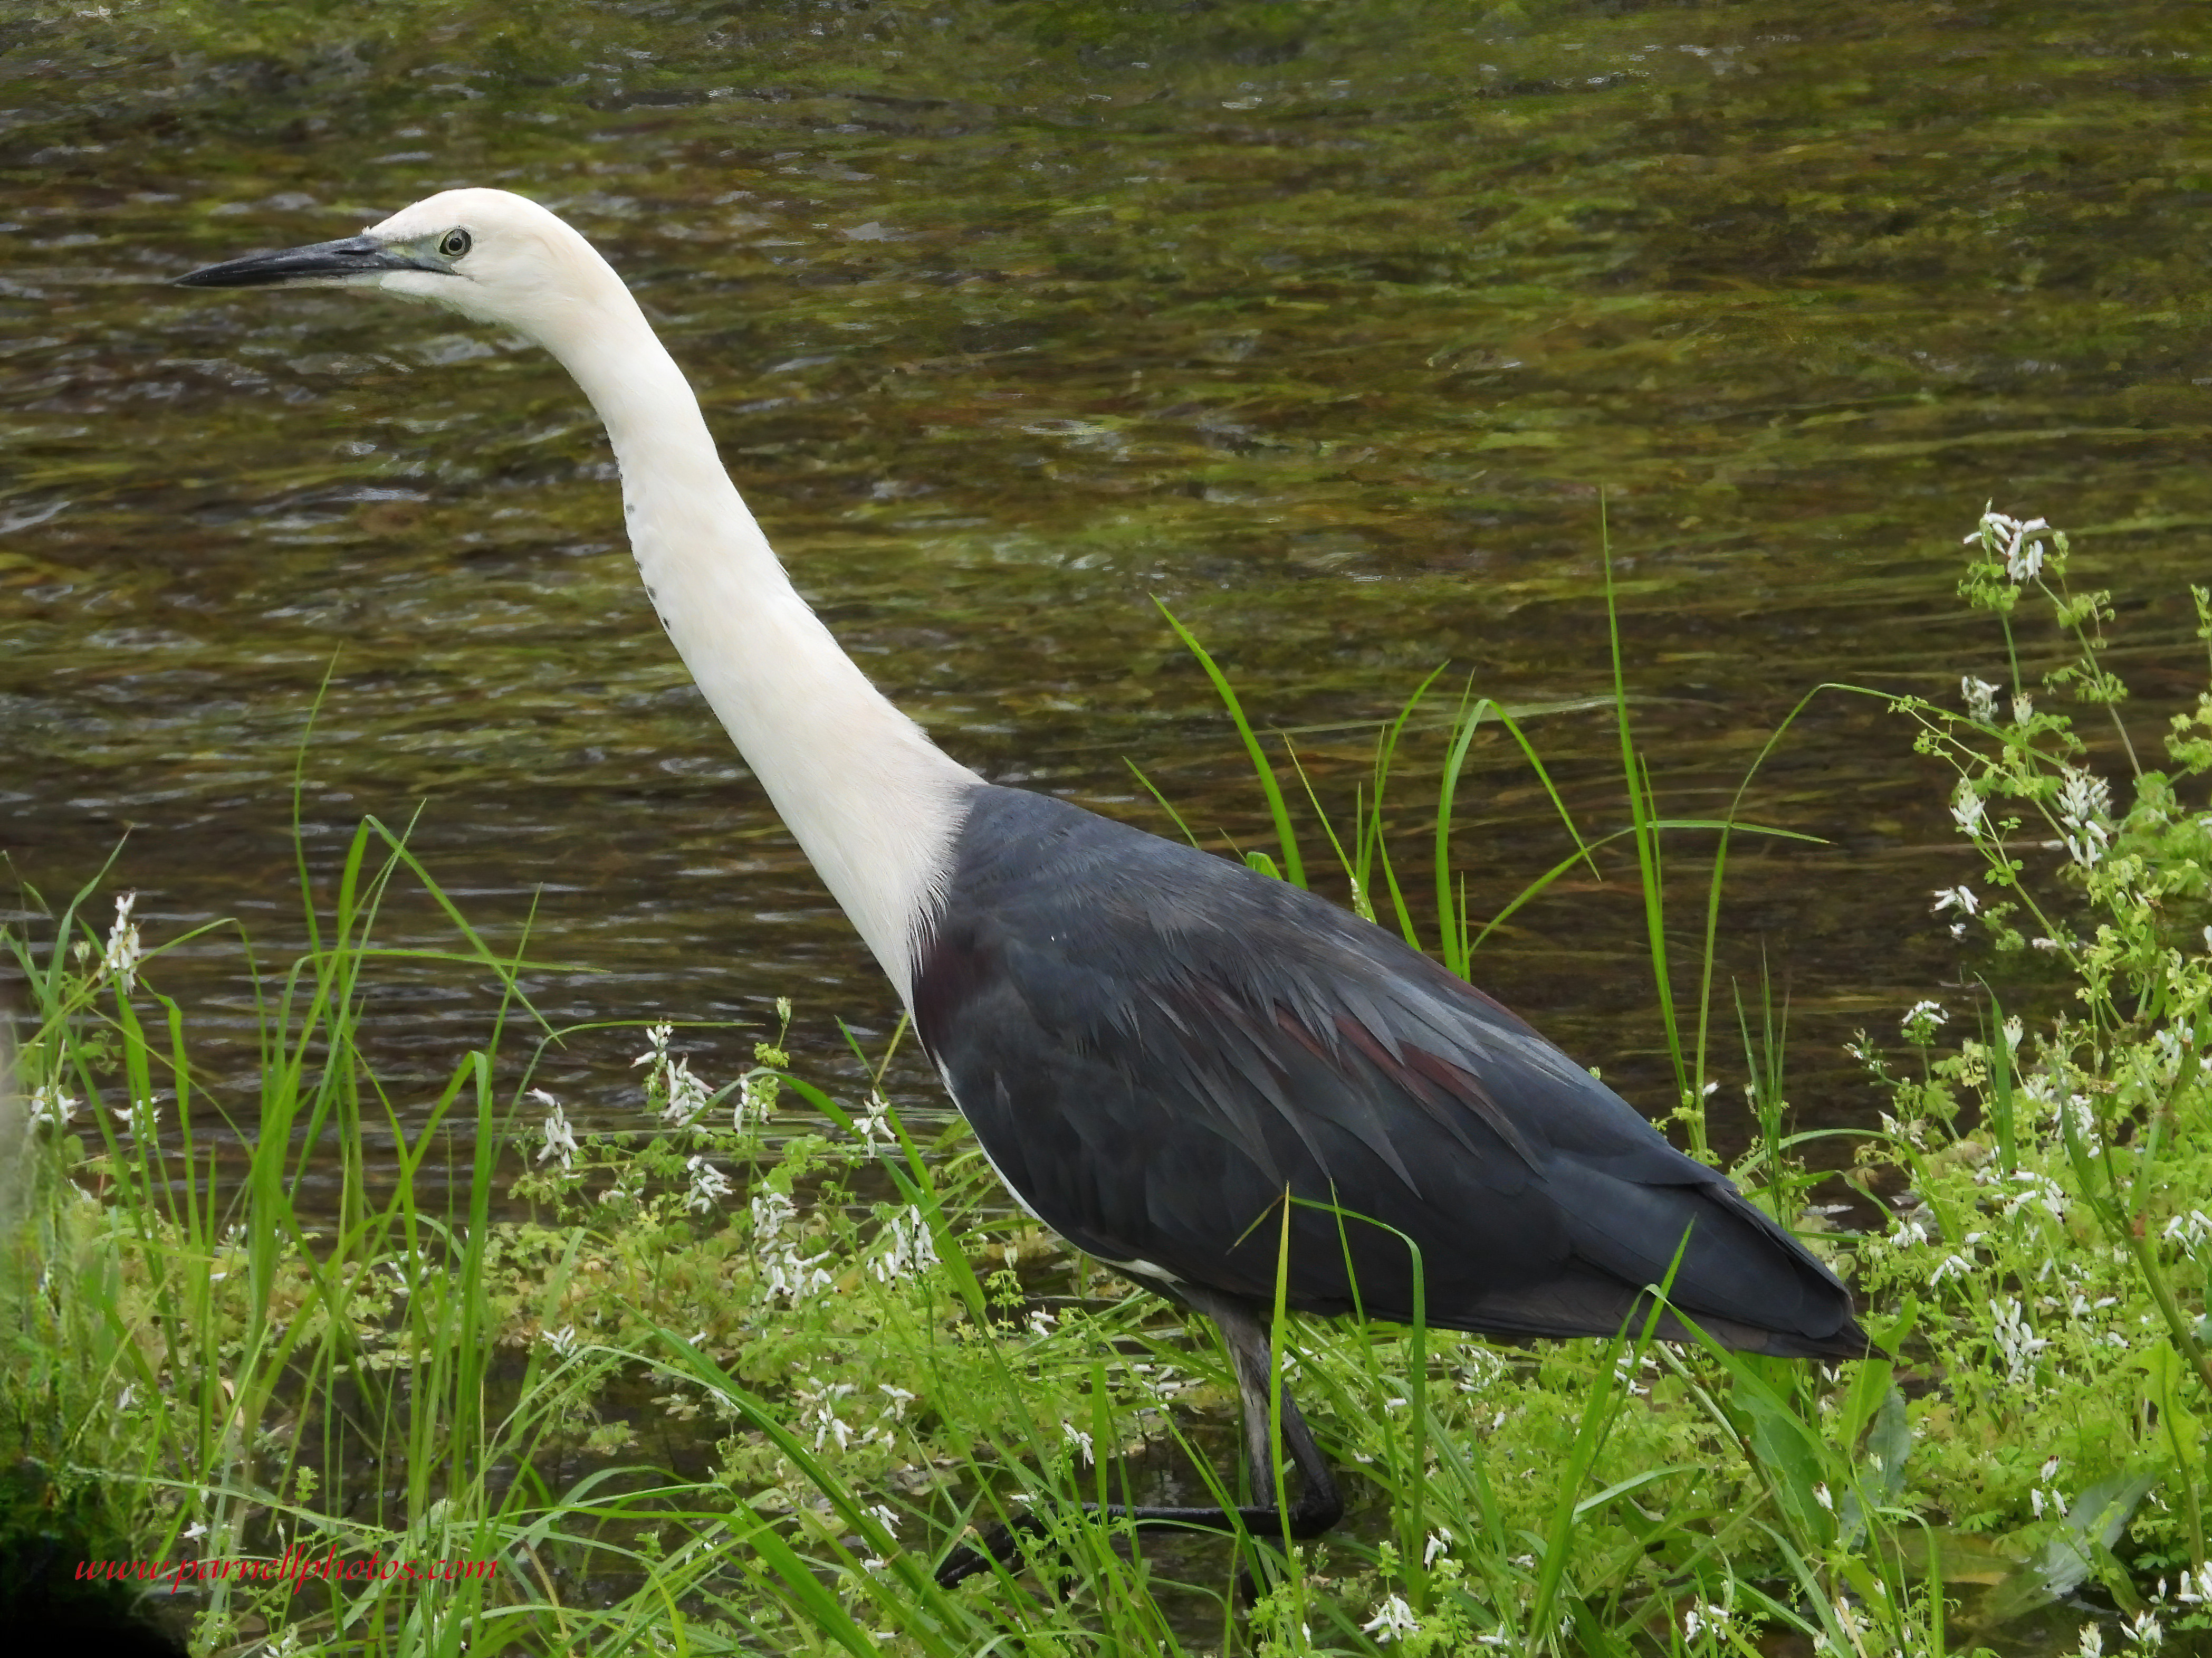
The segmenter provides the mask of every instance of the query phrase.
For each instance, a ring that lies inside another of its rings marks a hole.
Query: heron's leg
[[[1284,1448],[1301,1477],[1299,1491],[1286,1515],[1274,1506],[1276,1460],[1270,1430],[1270,1375],[1273,1358],[1267,1330],[1253,1308],[1231,1299],[1186,1289],[1187,1297],[1221,1328],[1237,1372],[1255,1506],[1237,1511],[1240,1521],[1256,1536],[1283,1535],[1302,1541],[1325,1533],[1340,1520],[1344,1507],[1330,1467],[1316,1446],[1286,1384],[1280,1388],[1280,1423]]]
[[[1084,1513],[1131,1521],[1139,1527],[1244,1530],[1259,1538],[1309,1539],[1326,1533],[1340,1520],[1344,1506],[1330,1466],[1317,1448],[1287,1387],[1280,1392],[1283,1446],[1301,1476],[1299,1493],[1287,1512],[1277,1509],[1269,1408],[1271,1354],[1266,1326],[1246,1303],[1187,1286],[1178,1287],[1189,1305],[1212,1319],[1223,1332],[1236,1368],[1254,1494],[1263,1501],[1234,1509],[1208,1507],[1083,1504]],[[1019,1553],[1018,1536],[1040,1536],[1048,1527],[1036,1515],[1029,1514],[983,1533],[977,1547],[957,1546],[939,1565],[935,1576],[947,1588],[1000,1562],[1011,1564]]]

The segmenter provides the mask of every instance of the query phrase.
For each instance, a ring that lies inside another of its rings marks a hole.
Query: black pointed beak
[[[240,288],[290,283],[325,283],[396,270],[441,268],[388,247],[368,235],[358,236],[248,256],[207,266],[176,278],[174,285],[213,288]]]

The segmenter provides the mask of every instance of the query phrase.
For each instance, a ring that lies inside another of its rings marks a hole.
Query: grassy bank
[[[1277,1346],[1324,1448],[1349,1475],[1350,1523],[1316,1545],[1118,1538],[1080,1504],[1235,1489],[1234,1387],[1211,1342],[1015,1216],[963,1127],[918,1145],[879,1095],[837,1101],[788,1072],[773,1031],[744,1076],[696,1076],[676,1029],[641,1025],[635,1126],[581,1134],[533,1071],[549,1040],[519,986],[525,964],[453,917],[453,954],[501,992],[501,1010],[433,1100],[380,1081],[359,1039],[380,976],[412,965],[378,942],[379,906],[401,885],[437,891],[397,834],[364,824],[337,883],[310,904],[310,948],[262,982],[257,1099],[211,1091],[197,1067],[192,1014],[160,992],[161,941],[140,937],[126,900],[88,892],[10,945],[27,990],[9,1205],[4,1393],[20,1509],[82,1516],[77,1551],[168,1562],[162,1581],[131,1585],[207,1650],[980,1653],[1638,1651],[1747,1654],[1790,1631],[1830,1654],[1966,1650],[2039,1619],[2175,1650],[2205,1627],[2206,1264],[2212,1263],[2212,698],[2164,735],[2131,729],[2098,653],[2106,603],[2066,588],[2064,539],[1993,515],[1977,532],[1963,594],[1988,614],[2013,682],[1965,681],[1957,707],[1897,702],[1947,776],[1954,820],[1984,874],[1930,899],[1960,934],[1970,977],[1858,1044],[1884,1113],[1815,1179],[1783,1098],[1783,1035],[1758,992],[1669,970],[1662,850],[1689,832],[1723,848],[1752,826],[1658,817],[1620,698],[1626,810],[1691,1147],[1712,1088],[1743,1086],[1765,1132],[1734,1174],[1860,1286],[1897,1361],[1824,1368],[1619,1340],[1506,1347],[1444,1332],[1288,1318]],[[1463,966],[1482,936],[1447,873],[1427,938],[1383,848],[1379,808],[1301,852],[1296,771],[1247,731],[1279,812],[1274,872],[1303,877],[1306,854],[1341,856],[1364,906]],[[939,1590],[929,1570],[966,1523],[1021,1511],[1058,1515],[1039,1566]],[[1455,771],[1486,704],[1386,731],[1374,799],[1401,743],[1440,741],[1439,855],[1449,855]],[[283,1562],[282,1575],[178,1568],[185,1560]],[[339,1176],[302,1198],[307,1168]]]

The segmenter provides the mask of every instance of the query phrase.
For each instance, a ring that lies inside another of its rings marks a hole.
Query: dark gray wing
[[[1673,1299],[1730,1344],[1784,1354],[1858,1355],[1866,1346],[1843,1285],[1720,1175],[1677,1152],[1631,1107],[1503,1007],[1370,924],[1287,884],[1024,790],[976,789],[941,916],[920,954],[914,997],[918,1031],[998,1170],[1035,1212],[1086,1253],[1264,1302],[1273,1296],[1285,1193],[1344,1214],[1291,1204],[1290,1303],[1308,1311],[1413,1316],[1413,1246],[1418,1246],[1431,1324],[1500,1334],[1611,1334],[1682,1251]]]

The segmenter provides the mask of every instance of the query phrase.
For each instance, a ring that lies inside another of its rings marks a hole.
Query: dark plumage
[[[974,791],[941,915],[920,955],[914,1000],[918,1032],[999,1172],[1041,1219],[1091,1255],[1259,1306],[1273,1303],[1283,1193],[1363,1216],[1407,1234],[1421,1249],[1430,1325],[1505,1336],[1611,1336],[1638,1308],[1644,1285],[1663,1281],[1686,1232],[1671,1298],[1727,1345],[1783,1356],[1859,1356],[1869,1346],[1843,1284],[1720,1174],[1679,1153],[1624,1101],[1499,1004],[1377,928],[1297,887],[1042,795],[989,786]],[[1292,1209],[1288,1303],[1319,1314],[1353,1309],[1347,1253],[1368,1314],[1406,1322],[1415,1315],[1408,1251],[1390,1232],[1303,1205]]]
[[[1041,1220],[1084,1250],[1215,1320],[1235,1362],[1255,1489],[1269,1490],[1267,1310],[1273,1303],[1285,1193],[1291,1198],[1286,1301],[1302,1312],[1371,1315],[1501,1336],[1608,1337],[1650,1312],[1645,1286],[1671,1281],[1671,1302],[1725,1345],[1784,1356],[1856,1357],[1870,1348],[1841,1282],[1721,1175],[1678,1152],[1632,1107],[1500,1004],[1376,927],[1291,885],[1034,793],[985,785],[969,792],[945,891],[915,958],[912,1001],[918,1033],[1002,1178]],[[1343,1512],[1332,1475],[1285,1388],[1281,1394],[1284,1447],[1304,1476],[1293,1508],[1245,1507],[1234,1517],[1255,1533],[1317,1536]],[[1005,1527],[943,1562],[939,1581],[956,1582],[1012,1547]],[[1206,1509],[1116,1509],[1139,1523],[1220,1526],[1231,1516]],[[1416,1309],[1409,1240],[1420,1250],[1425,1306]],[[1680,1340],[1689,1333],[1668,1313],[1657,1333]]]

